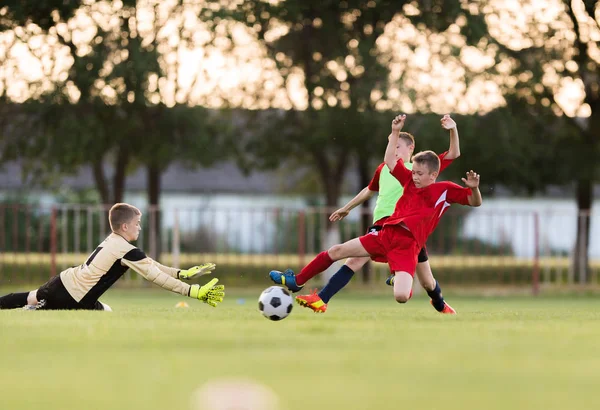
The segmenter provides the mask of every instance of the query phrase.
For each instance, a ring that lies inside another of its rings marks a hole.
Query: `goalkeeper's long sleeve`
[[[145,279],[158,285],[165,289],[185,296],[189,296],[190,285],[179,280],[162,271],[158,265],[162,266],[152,259],[146,256],[144,252],[137,248],[136,247],[123,256],[121,263],[126,266],[134,270],[144,277]]]
[[[178,278],[178,274],[180,270],[180,269],[167,266],[161,264],[155,260],[154,260],[149,257],[147,258],[151,260],[152,260],[157,267],[163,272],[174,278]]]

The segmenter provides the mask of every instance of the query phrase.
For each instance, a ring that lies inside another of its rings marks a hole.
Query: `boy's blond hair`
[[[399,138],[404,140],[410,147],[410,145],[414,146],[415,144],[414,136],[411,134],[407,132],[400,132],[399,134]]]
[[[424,151],[420,152],[413,157],[413,163],[417,163],[426,165],[431,173],[438,172],[440,167],[440,162],[439,158],[435,152],[427,150],[429,151]]]
[[[115,203],[109,211],[109,223],[112,231],[114,232],[120,229],[122,225],[129,222],[136,216],[141,215],[141,211],[134,206],[130,205],[126,203]]]

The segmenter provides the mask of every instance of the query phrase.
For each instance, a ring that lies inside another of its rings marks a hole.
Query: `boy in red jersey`
[[[406,168],[402,160],[397,159],[395,152],[400,132],[404,124],[406,116],[401,114],[394,119],[392,125],[392,133],[389,138],[384,160],[392,175],[399,180],[404,189],[404,194],[398,201],[394,212],[383,225],[383,229],[348,241],[343,244],[333,246],[328,251],[322,252],[296,275],[289,269],[284,272],[271,271],[270,278],[276,283],[286,285],[291,291],[296,292],[310,279],[326,269],[335,261],[350,257],[368,256],[377,261],[386,261],[395,273],[394,288],[394,297],[399,304],[409,301],[419,251],[424,246],[428,236],[433,232],[446,208],[455,203],[476,207],[481,205],[482,199],[479,189],[479,175],[472,171],[467,172],[467,178],[462,178],[466,188],[450,182],[435,182],[440,170],[440,159],[433,151],[424,151],[414,156],[412,172]]]
[[[391,173],[383,161],[378,167],[369,185],[344,206],[333,213],[329,218],[332,222],[344,219],[351,210],[377,193],[377,202],[373,212],[373,225],[367,229],[367,233],[381,230],[385,222],[393,213],[397,202],[403,193],[403,187]],[[334,274],[320,291],[296,297],[297,303],[318,313],[325,313],[332,297],[348,284],[356,271],[369,261],[370,257],[353,257],[347,259],[342,267]],[[440,285],[433,275],[426,248],[422,248],[418,256],[418,261],[415,274],[430,298],[431,305],[439,312],[445,314],[456,314],[456,312],[444,299]],[[440,161],[440,173],[456,159],[460,156],[460,146],[457,125],[450,115],[444,115],[440,121],[442,128],[450,131],[449,150],[439,155]],[[396,152],[396,159],[403,160],[406,167],[412,169],[411,159],[415,148],[415,141],[413,136],[406,132],[400,132]],[[393,286],[395,275],[392,271],[390,276],[386,279],[386,284]]]

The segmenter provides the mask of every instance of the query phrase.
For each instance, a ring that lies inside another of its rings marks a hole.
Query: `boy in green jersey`
[[[403,188],[399,181],[390,173],[389,169],[383,162],[378,167],[369,185],[360,192],[344,206],[330,215],[330,221],[335,222],[344,219],[352,209],[366,201],[378,192],[378,196],[373,218],[373,224],[366,232],[380,231],[385,221],[394,211],[396,203],[403,193]],[[370,259],[369,257],[350,257],[345,263],[330,279],[325,287],[317,294],[303,295],[296,298],[300,305],[310,308],[316,312],[322,313],[326,311],[327,304],[333,296],[348,284],[355,272],[364,266]],[[416,273],[421,285],[427,292],[435,309],[441,313],[450,314],[456,314],[455,310],[444,301],[439,284],[434,277],[431,270],[426,249],[422,248],[418,256],[418,262]],[[440,172],[452,163],[452,161],[460,156],[459,140],[456,122],[448,115],[444,115],[440,122],[443,128],[450,131],[450,142],[448,151],[440,154]],[[401,131],[396,150],[396,158],[403,159],[407,168],[412,169],[411,158],[415,147],[414,138],[411,134]],[[392,275],[386,280],[386,284],[393,286],[394,276]]]

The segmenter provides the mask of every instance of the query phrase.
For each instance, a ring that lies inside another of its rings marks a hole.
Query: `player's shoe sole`
[[[387,286],[394,286],[394,283],[395,275],[389,275],[385,282]]]
[[[270,279],[276,284],[286,286],[288,290],[295,293],[302,290],[303,286],[299,286],[296,284],[295,273],[290,269],[288,269],[283,272],[278,271],[274,270],[269,273]]]
[[[325,304],[319,296],[315,292],[309,295],[302,295],[295,298],[297,304],[301,305],[300,306],[308,308],[312,310],[316,313],[325,313],[327,308],[327,304]]]

